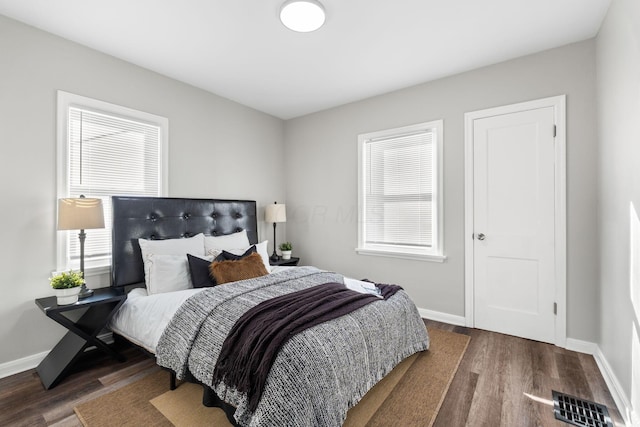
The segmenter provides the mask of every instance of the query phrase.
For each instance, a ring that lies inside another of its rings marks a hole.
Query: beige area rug
[[[428,426],[432,425],[469,342],[468,336],[431,328],[430,333],[431,342],[429,351],[414,355],[406,359],[366,394],[358,404],[350,410],[344,426]],[[85,427],[136,426],[174,426],[178,427],[209,426],[231,427],[222,409],[208,408],[202,405],[202,387],[194,384],[184,383],[173,391],[167,391],[169,376],[168,372],[160,371],[113,392],[77,406],[74,410]]]

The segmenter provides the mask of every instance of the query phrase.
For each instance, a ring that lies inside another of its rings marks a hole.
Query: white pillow
[[[244,248],[248,248],[250,245],[246,230],[243,230],[239,232],[221,236],[204,236],[204,245],[205,255],[212,255],[217,256],[224,250],[231,252],[233,250]]]
[[[269,256],[267,248],[268,241],[263,241],[263,242],[256,244],[256,249],[258,254],[261,256],[266,269],[269,274],[271,271],[271,267],[269,261]]]
[[[159,255],[182,255],[186,260],[186,254],[189,253],[196,256],[205,256],[204,245],[204,234],[200,233],[198,235],[188,238],[157,240],[138,239],[141,250],[145,273],[145,281],[148,288],[149,286],[149,267],[148,258],[150,254]]]
[[[261,257],[266,269],[269,274],[271,271],[271,267],[269,263],[269,257],[267,247],[268,241],[264,241],[260,243],[256,244],[255,243],[256,251]],[[241,249],[236,248],[232,249],[224,249],[228,252],[232,253],[236,255],[241,255],[253,245],[249,245]]]
[[[182,290],[189,289],[193,287],[190,276],[187,257],[184,255],[164,255],[151,253],[147,257],[147,262],[149,269],[147,288],[149,295]]]

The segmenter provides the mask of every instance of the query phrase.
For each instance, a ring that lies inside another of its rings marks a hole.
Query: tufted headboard
[[[113,211],[112,238],[112,287],[121,287],[144,283],[144,268],[140,248],[137,239],[163,239],[188,237],[201,233],[208,235],[225,235],[246,229],[250,243],[257,243],[257,225],[256,202],[244,200],[195,199],[179,198],[112,196]]]

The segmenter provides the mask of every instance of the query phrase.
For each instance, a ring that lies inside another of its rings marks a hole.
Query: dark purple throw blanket
[[[254,412],[261,398],[270,369],[280,349],[290,337],[311,327],[347,314],[369,303],[381,300],[377,296],[358,292],[346,288],[344,284],[336,283],[327,283],[267,300],[248,310],[235,324],[224,342],[214,371],[212,385],[217,385],[222,381],[242,392],[247,393],[250,411]],[[376,285],[380,289],[382,297],[386,300],[402,288],[395,285]]]

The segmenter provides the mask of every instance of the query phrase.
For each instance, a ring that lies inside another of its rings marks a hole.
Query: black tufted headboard
[[[201,233],[208,235],[225,235],[246,229],[250,243],[257,243],[257,225],[256,202],[243,200],[193,199],[179,198],[113,196],[112,261],[112,287],[121,287],[144,283],[144,268],[139,245],[137,239],[163,239],[188,237]]]

